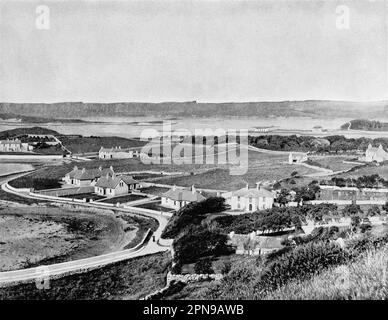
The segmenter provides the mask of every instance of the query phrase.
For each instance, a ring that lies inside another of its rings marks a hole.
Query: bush
[[[162,234],[162,238],[174,238],[187,227],[200,224],[207,214],[212,213],[217,213],[226,210],[225,199],[221,197],[211,197],[207,199],[200,202],[195,203],[191,203],[182,208],[178,211],[173,214]]]
[[[263,271],[256,286],[260,291],[262,290],[273,289],[285,284],[290,280],[294,279],[310,277],[327,267],[344,263],[349,257],[346,251],[342,250],[338,245],[332,243],[322,242],[312,242],[305,245],[301,245],[290,252],[285,254],[267,265]]]
[[[194,226],[184,232],[175,239],[173,243],[175,254],[175,261],[182,264],[186,263],[190,263],[202,257],[212,255],[220,255],[229,253],[229,248],[227,245],[227,236],[223,234],[212,232],[200,226]]]
[[[194,266],[194,270],[196,274],[213,274],[214,272],[214,270],[212,268],[212,262],[210,258],[206,258],[196,262]]]

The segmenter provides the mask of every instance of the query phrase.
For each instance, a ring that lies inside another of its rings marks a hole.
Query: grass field
[[[152,210],[165,212],[169,212],[173,211],[173,209],[164,207],[160,205],[160,202],[152,202],[150,203],[146,203],[138,205],[135,206],[138,207]]]
[[[384,165],[376,166],[372,164],[368,165],[360,168],[358,168],[352,171],[337,175],[336,176],[336,177],[349,178],[356,178],[365,175],[370,175],[377,174],[383,178],[388,180],[388,165]]]
[[[350,161],[349,157],[340,157],[342,156],[334,157],[329,156],[331,157],[309,157],[309,160],[313,161],[313,162],[318,164],[320,167],[333,170],[334,172],[339,171],[343,171],[348,170],[356,166],[356,164],[343,163],[344,160]]]
[[[112,198],[108,198],[98,202],[111,203],[115,204],[118,203],[124,203],[138,200],[147,198],[145,196],[134,194],[128,194],[128,195],[117,197]]]

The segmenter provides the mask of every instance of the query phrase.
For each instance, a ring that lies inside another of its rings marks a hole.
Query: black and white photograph
[[[151,317],[165,316],[172,318],[184,315],[244,315],[244,300],[256,300],[252,305],[275,300],[388,300],[388,0],[71,0],[0,0],[0,300],[135,300],[142,304],[139,314]],[[196,300],[183,309],[170,303]]]

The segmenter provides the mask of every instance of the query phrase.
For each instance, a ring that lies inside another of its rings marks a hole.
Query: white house
[[[366,150],[365,155],[365,159],[361,159],[364,160],[367,162],[371,162],[375,161],[378,162],[382,162],[388,160],[388,154],[383,148],[381,144],[380,144],[378,148],[374,147],[373,148],[371,144],[369,144],[367,149]]]
[[[33,146],[31,146],[27,143],[22,143],[20,140],[16,139],[8,139],[6,140],[0,140],[0,152],[24,152],[33,150]]]
[[[71,185],[80,187],[83,186],[91,186],[95,185],[98,179],[102,176],[108,175],[113,176],[114,172],[113,167],[102,169],[102,167],[95,169],[79,169],[76,165],[73,170],[65,175],[62,179],[65,183]]]
[[[307,161],[308,159],[307,153],[303,153],[297,152],[299,153],[290,153],[289,156],[289,164],[297,163],[301,163]]]
[[[128,194],[129,191],[138,189],[140,187],[140,183],[134,179],[130,176],[116,176],[115,174],[111,175],[107,174],[108,175],[100,177],[94,187],[96,194],[104,196],[111,197]]]
[[[99,158],[102,159],[124,159],[138,157],[140,156],[139,151],[135,150],[123,149],[119,146],[120,147],[108,148],[101,147],[99,151]]]
[[[236,210],[244,212],[253,212],[258,210],[269,209],[273,207],[275,195],[271,192],[269,190],[265,189],[258,184],[256,188],[249,188],[248,183],[247,186],[239,190],[225,193],[221,195],[226,199],[226,203],[231,206],[231,210]]]
[[[196,191],[194,186],[191,187],[191,190],[183,189],[177,189],[174,185],[174,187],[165,193],[161,197],[161,205],[165,207],[172,208],[178,210],[184,206],[192,202],[198,202],[202,201],[206,199],[203,195]]]

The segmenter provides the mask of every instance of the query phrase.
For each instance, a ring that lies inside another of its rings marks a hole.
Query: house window
[[[124,187],[122,186],[124,185],[122,181],[120,183],[120,187]]]

